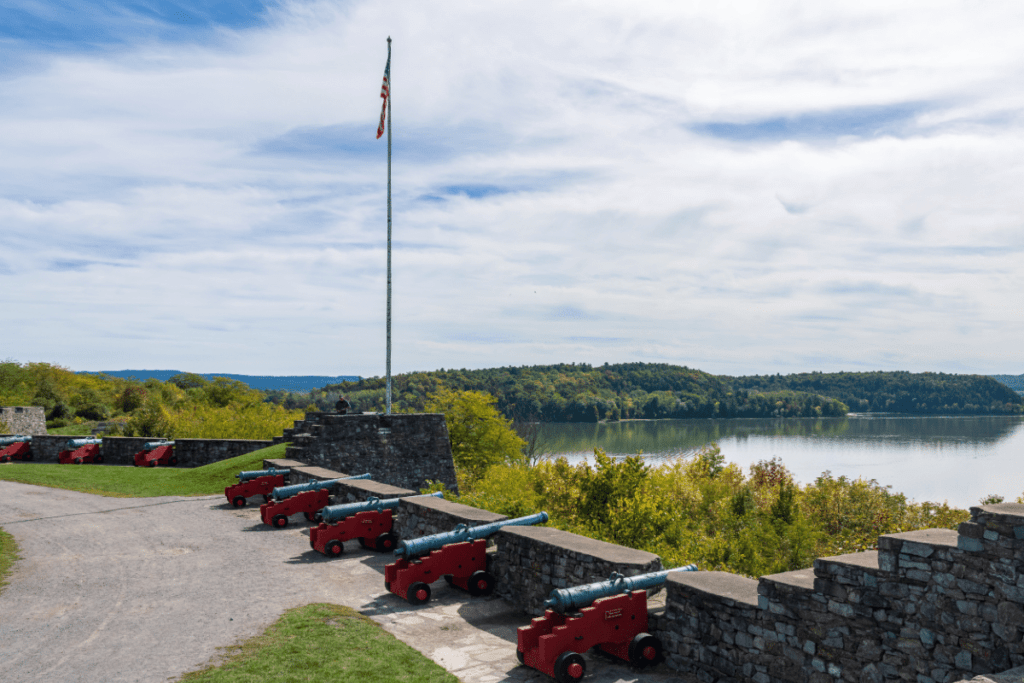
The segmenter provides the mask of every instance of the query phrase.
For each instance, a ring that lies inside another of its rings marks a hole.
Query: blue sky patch
[[[743,122],[707,122],[691,127],[694,131],[700,134],[727,140],[745,142],[777,142],[787,140],[825,140],[848,136],[871,138],[887,135],[902,137],[908,134],[917,116],[931,107],[927,103],[912,102],[878,106],[853,107],[803,113],[789,117],[775,117]]]

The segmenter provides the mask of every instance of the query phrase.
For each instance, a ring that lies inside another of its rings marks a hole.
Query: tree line
[[[829,417],[854,412],[895,412],[913,414],[1021,414],[1024,410],[1024,399],[1008,387],[986,376],[936,373],[876,372],[809,373],[741,377],[717,376],[683,366],[647,363],[604,364],[565,364],[409,373],[393,376],[393,410],[413,412],[423,410],[428,396],[440,389],[486,392],[496,398],[498,411],[511,419],[550,422],[591,422],[627,419],[762,417]],[[270,399],[289,407],[312,403],[322,410],[330,410],[339,396],[345,394],[357,410],[384,410],[384,378],[376,377],[328,386],[305,395],[281,394]]]

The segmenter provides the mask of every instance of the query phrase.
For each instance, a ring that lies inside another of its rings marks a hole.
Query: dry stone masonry
[[[22,406],[18,407],[0,407],[0,421],[7,425],[11,434],[22,435],[46,435],[47,433],[44,408],[37,406]]]
[[[710,572],[673,575],[667,583],[667,607],[661,634],[672,666],[707,681],[751,680],[760,683],[795,681],[826,683],[842,681],[945,683],[996,673],[1024,664],[1024,505],[1005,504],[971,507],[971,519],[956,530],[929,529],[879,537],[879,550],[816,560],[813,568],[753,579]]]
[[[343,415],[328,413],[307,413],[305,420],[298,422],[280,438],[292,441],[286,452],[287,458],[337,471],[362,473],[370,472],[373,479],[397,487],[417,490],[427,487],[431,480],[443,482],[450,490],[458,490],[450,443],[444,416],[439,414],[396,414],[390,415],[368,414]]]

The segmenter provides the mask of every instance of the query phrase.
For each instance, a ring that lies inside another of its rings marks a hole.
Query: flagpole
[[[387,340],[386,363],[386,414],[390,416],[392,407],[391,374],[391,311],[392,277],[391,249],[392,227],[391,176],[391,159],[392,139],[391,120],[392,116],[391,109],[391,96],[390,73],[389,75],[389,91],[387,99],[387,123],[388,145],[387,182],[387,311],[386,330]],[[388,64],[390,64],[392,39],[388,36]]]

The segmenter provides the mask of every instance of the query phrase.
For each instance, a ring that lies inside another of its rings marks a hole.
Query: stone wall
[[[477,526],[507,519],[502,515],[442,499],[426,497],[402,499],[397,512],[399,518],[395,524],[394,530],[400,539],[416,538],[451,531],[461,522],[469,526]]]
[[[38,435],[33,437],[32,442],[32,456],[34,462],[49,463],[58,463],[58,454],[66,448],[67,441],[72,438],[85,438],[83,437],[72,437],[60,435]]]
[[[355,472],[369,472],[375,481],[402,488],[417,490],[428,486],[428,480],[442,481],[450,490],[457,490],[451,447],[444,416],[439,414],[395,414],[391,415],[367,414],[341,415],[329,413],[307,413],[307,420],[298,422],[288,437],[292,444],[286,451],[287,458],[338,471]]]
[[[231,440],[209,439],[175,439],[175,455],[178,459],[179,466],[188,467],[198,467],[249,453],[272,445],[271,440]]]
[[[133,465],[135,453],[141,451],[145,443],[161,440],[150,437],[103,437],[101,449],[105,464],[114,465]]]
[[[47,431],[44,408],[37,406],[22,406],[18,407],[0,407],[0,422],[6,423],[10,431],[8,435],[46,435]]]
[[[920,683],[947,683],[1024,665],[1024,505],[1004,504],[971,508],[972,519],[957,530],[932,529],[880,536],[879,550],[816,560],[813,568],[762,577],[756,583],[756,606],[753,580],[712,573],[677,574],[669,579],[667,606],[660,633],[672,666],[708,681],[752,680],[757,683],[855,681],[905,680]]]
[[[496,536],[497,553],[492,566],[495,574],[498,594],[518,608],[531,615],[542,615],[545,609],[543,603],[553,589],[576,586],[607,580],[613,571],[628,576],[662,570],[661,559],[655,554],[592,539],[553,528],[533,526],[509,526],[501,529]]]

